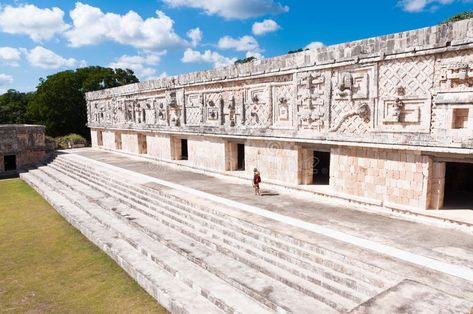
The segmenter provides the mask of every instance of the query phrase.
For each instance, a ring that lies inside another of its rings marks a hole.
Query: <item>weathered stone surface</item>
[[[47,144],[45,138],[45,127],[37,125],[0,125],[0,173],[6,170],[5,167],[4,156],[14,157],[16,166],[14,170],[20,169],[31,166],[44,160],[53,149],[54,151],[54,145]],[[15,166],[14,164],[9,166]]]
[[[87,94],[88,124],[92,130],[92,146],[170,161],[202,170],[250,176],[253,168],[258,168],[267,181],[295,185],[316,183],[320,160],[315,151],[331,153],[330,167],[324,167],[325,173],[330,168],[330,187],[333,191],[391,204],[426,209],[438,209],[444,207],[445,173],[434,173],[433,169],[445,166],[446,162],[473,163],[473,19],[316,49],[250,63],[160,79]],[[236,173],[238,160],[244,164],[245,173]],[[237,144],[244,145],[244,156],[238,153]],[[181,140],[187,140],[188,147],[182,147]]]
[[[350,312],[350,314],[376,314],[380,313],[401,314],[409,313],[424,314],[438,313],[441,314],[469,314],[473,309],[473,302],[471,302],[454,297],[443,292],[411,280],[404,280],[399,284],[389,289],[359,306]]]

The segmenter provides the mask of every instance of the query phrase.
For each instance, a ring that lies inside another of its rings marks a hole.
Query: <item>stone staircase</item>
[[[397,275],[359,260],[337,253],[335,248],[328,249],[302,240],[257,224],[250,214],[242,215],[234,208],[235,215],[227,210],[221,210],[216,206],[203,206],[190,197],[180,197],[167,187],[147,186],[135,178],[120,172],[119,168],[105,167],[98,162],[74,155],[65,154],[59,156],[46,166],[21,174],[22,178],[33,187],[73,225],[110,256],[164,306],[174,313],[344,313],[398,283],[401,279]]]

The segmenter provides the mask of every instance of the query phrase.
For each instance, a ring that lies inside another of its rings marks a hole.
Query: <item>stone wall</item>
[[[249,177],[252,177],[253,169],[256,168],[260,171],[265,180],[270,180],[290,183],[293,184],[300,184],[299,165],[299,146],[290,143],[274,142],[252,140],[245,142],[245,160],[246,164],[245,168]]]
[[[368,149],[360,148],[338,148],[332,150],[331,177],[333,187],[335,191],[390,203],[410,206],[426,209],[429,205],[427,193],[431,168],[431,159],[426,156],[422,156],[413,152],[394,150]]]
[[[34,165],[46,159],[51,152],[51,148],[46,144],[45,127],[36,125],[0,125],[0,172],[5,171],[4,166],[4,156],[14,155],[16,159],[16,165],[18,169]]]
[[[101,146],[170,161],[182,159],[181,139],[187,139],[189,160],[180,162],[185,165],[220,172],[237,170],[237,144],[245,144],[245,175],[250,178],[254,167],[262,172],[264,180],[307,185],[314,183],[314,151],[330,152],[330,189],[336,192],[363,197],[383,202],[421,208],[442,208],[445,182],[445,168],[442,178],[442,160],[454,154],[456,162],[473,162],[473,19],[459,22],[321,48],[240,65],[191,73],[94,92],[87,94],[88,124],[91,128],[92,146]]]
[[[221,139],[216,138],[200,137],[188,137],[188,145],[189,163],[194,166],[200,168],[221,171],[225,171],[226,167],[225,142]]]
[[[473,149],[472,109],[473,95],[472,73],[473,61],[473,20],[468,20],[455,23],[327,47],[241,65],[181,75],[87,94],[88,106],[88,123],[91,128],[110,128],[128,130],[155,130],[170,132],[276,138],[292,138],[303,140],[358,142]],[[453,114],[463,121],[453,125],[450,120]]]
[[[153,135],[148,135],[147,139],[148,143],[148,155],[149,155],[158,159],[162,159],[169,160],[173,159],[171,152],[171,139],[169,135],[163,134],[151,134]]]

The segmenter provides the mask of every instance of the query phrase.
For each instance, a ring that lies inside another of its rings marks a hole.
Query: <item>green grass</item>
[[[0,313],[168,313],[160,305],[102,251],[86,239],[80,232],[70,225],[44,200],[34,190],[20,179],[0,180]]]

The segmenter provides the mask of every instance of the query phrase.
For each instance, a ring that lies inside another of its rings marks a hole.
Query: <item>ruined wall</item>
[[[110,89],[87,94],[88,110],[88,123],[91,128],[111,128],[127,130],[158,130],[162,132],[181,132],[212,135],[230,135],[252,137],[309,139],[319,141],[357,142],[460,148],[473,148],[473,78],[473,20],[459,22],[327,47],[241,65],[187,74]]]
[[[45,127],[36,125],[0,125],[0,172],[4,172],[4,160],[3,156],[12,155],[16,155],[16,161],[17,169],[29,166],[41,162],[51,153],[50,149],[46,144]]]

